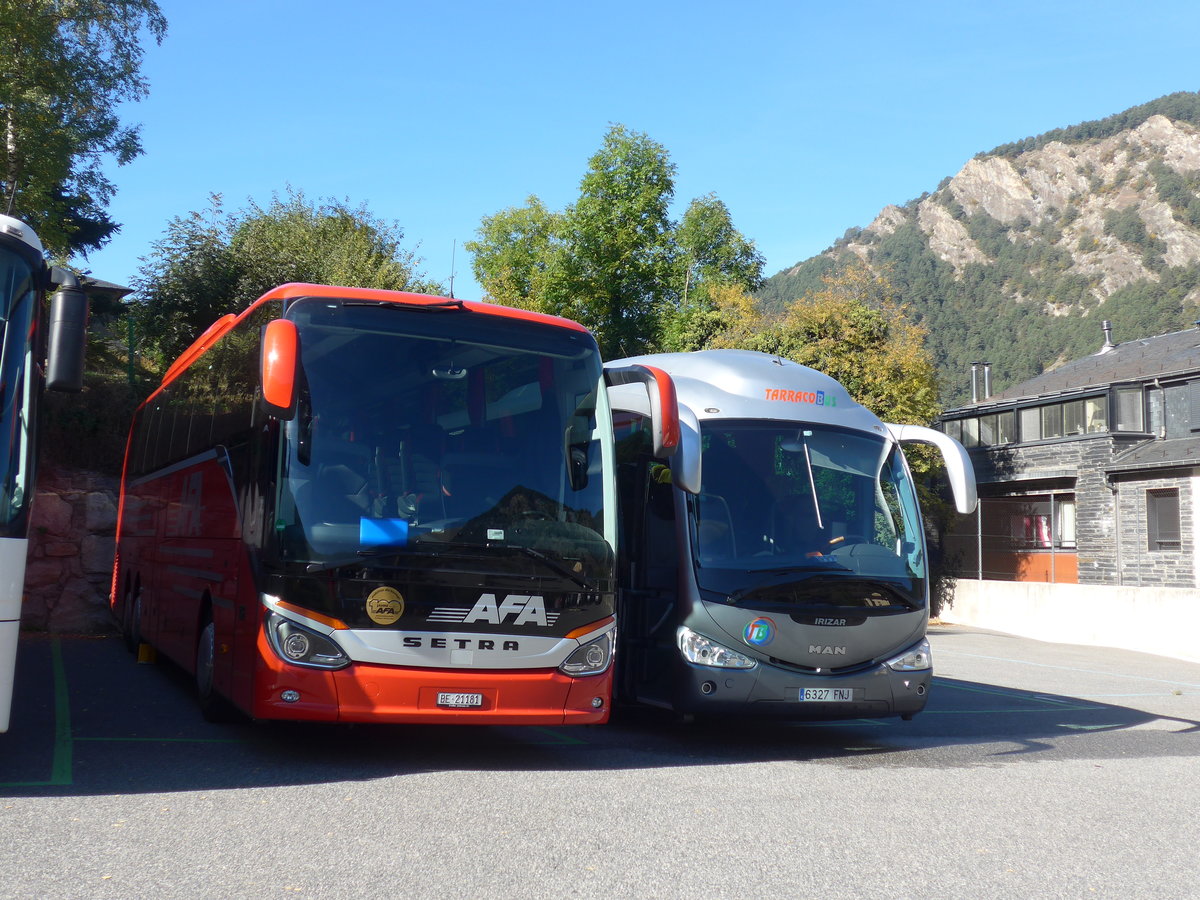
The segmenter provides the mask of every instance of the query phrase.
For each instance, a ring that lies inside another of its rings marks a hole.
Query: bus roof
[[[611,362],[612,366],[636,364],[657,366],[672,376],[680,403],[687,406],[701,421],[724,419],[755,419],[821,423],[887,434],[887,429],[877,416],[853,400],[841,384],[827,375],[779,356],[748,350],[718,349],[691,352],[648,355]]]
[[[0,214],[0,233],[17,240],[34,250],[40,257],[44,252],[43,245],[33,229],[23,222],[8,215]]]
[[[322,285],[294,282],[279,286],[262,295],[239,314],[228,313],[211,324],[168,368],[160,384],[165,387],[223,336],[260,306],[273,301],[313,298],[384,302],[416,306],[434,307],[455,306],[476,313],[548,325],[588,333],[588,329],[573,320],[551,315],[478,301],[467,301],[426,294],[378,289]]]
[[[378,289],[345,287],[299,283],[288,283],[270,291],[252,304],[247,313],[262,303],[277,299],[295,299],[311,297],[374,301],[421,306],[441,306],[452,304],[474,312],[550,325],[585,332],[589,331],[584,326],[572,320],[557,316],[480,301],[471,301],[410,292]]]

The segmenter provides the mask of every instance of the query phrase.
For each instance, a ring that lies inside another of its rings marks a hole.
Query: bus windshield
[[[606,483],[611,480],[611,438],[596,423],[609,421],[595,341],[585,332],[463,311],[452,306],[426,310],[393,303],[315,300],[294,301],[285,315],[296,322],[300,337],[301,390],[297,415],[285,426],[279,465],[276,526],[284,559],[332,565],[375,555],[425,556],[449,552],[524,559],[589,587],[612,571],[615,524],[604,513]]]
[[[702,588],[727,594],[733,584],[742,596],[761,586],[799,583],[818,575],[822,584],[855,578],[887,585],[885,606],[898,597],[902,605],[923,605],[926,570],[923,534],[915,490],[898,445],[880,435],[806,423],[706,421],[702,425],[702,491],[689,501],[696,570]],[[763,575],[747,583],[746,573]]]
[[[2,471],[0,475],[0,536],[24,533],[23,525],[31,496],[32,426],[29,417],[33,389],[31,361],[32,351],[31,342],[33,321],[36,310],[36,295],[32,270],[25,258],[0,247],[0,450]]]

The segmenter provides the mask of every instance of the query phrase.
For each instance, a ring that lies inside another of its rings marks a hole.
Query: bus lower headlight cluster
[[[757,665],[756,661],[741,653],[716,642],[685,627],[679,627],[677,634],[678,645],[685,659],[696,664],[718,668],[750,669]]]
[[[272,648],[280,658],[291,664],[327,669],[339,669],[349,665],[351,661],[334,641],[319,633],[273,612],[267,612],[266,631]]]
[[[602,673],[608,668],[613,656],[615,631],[611,630],[602,636],[582,645],[572,652],[559,667],[559,671],[571,676],[588,676]]]
[[[927,670],[932,668],[931,648],[927,640],[922,639],[918,644],[914,645],[901,655],[887,661],[886,665],[894,671],[912,671]]]

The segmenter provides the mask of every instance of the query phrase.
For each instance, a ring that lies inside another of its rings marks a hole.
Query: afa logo
[[[560,616],[560,612],[546,611],[544,597],[537,595],[523,595],[509,594],[501,602],[494,593],[481,594],[471,610],[449,607],[437,607],[426,617],[429,622],[441,622],[471,624],[483,622],[492,625],[533,626],[552,627]]]
[[[369,618],[378,625],[392,625],[403,615],[405,607],[405,600],[402,594],[395,589],[387,586],[381,586],[372,591],[365,602],[365,609]]]
[[[765,617],[758,617],[749,622],[743,630],[743,639],[747,644],[757,647],[764,647],[772,642],[776,633],[776,626],[772,619]]]

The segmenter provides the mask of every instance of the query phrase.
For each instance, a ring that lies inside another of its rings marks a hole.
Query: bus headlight
[[[756,661],[741,653],[716,642],[685,627],[679,627],[677,634],[678,645],[685,659],[695,664],[719,668],[749,669],[757,665]]]
[[[600,674],[608,668],[613,656],[615,630],[610,630],[600,637],[582,645],[572,652],[558,668],[563,673],[574,677]]]
[[[927,670],[932,668],[931,648],[927,640],[923,639],[911,647],[901,655],[887,661],[886,665],[894,671],[914,671]]]
[[[326,669],[341,669],[352,662],[333,640],[272,611],[267,611],[266,632],[271,647],[280,658],[291,664]]]

